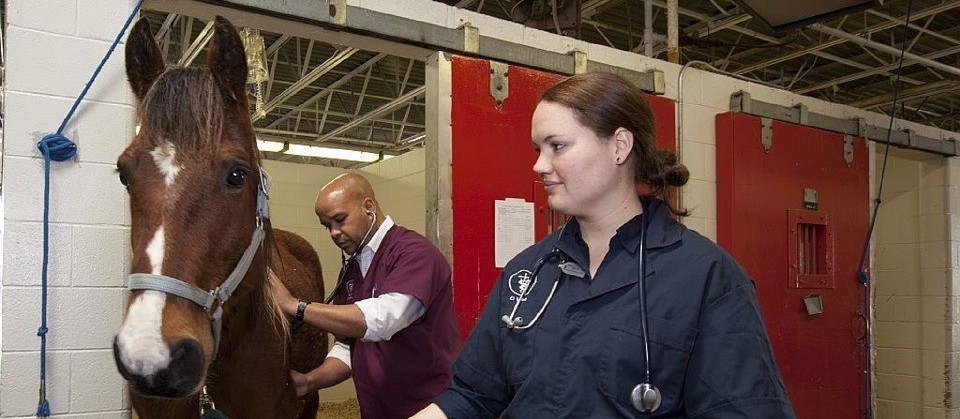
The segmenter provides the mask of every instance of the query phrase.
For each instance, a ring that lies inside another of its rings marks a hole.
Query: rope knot
[[[38,144],[38,147],[43,155],[54,161],[65,161],[75,156],[77,151],[77,147],[75,143],[61,134],[55,133],[44,136]]]
[[[38,404],[37,412],[36,416],[40,418],[48,418],[51,414],[49,402],[45,399]]]
[[[42,327],[38,328],[37,335],[42,337],[46,335],[48,331],[48,328],[44,326],[40,326]]]

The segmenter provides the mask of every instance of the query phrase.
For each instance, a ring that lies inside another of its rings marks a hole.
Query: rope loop
[[[43,155],[51,160],[61,162],[74,157],[77,152],[77,145],[72,141],[61,134],[54,133],[45,135],[37,145]]]

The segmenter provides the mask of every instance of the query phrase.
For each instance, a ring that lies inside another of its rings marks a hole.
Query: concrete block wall
[[[908,417],[931,418],[958,417],[959,413],[954,396],[960,388],[956,373],[958,354],[958,280],[954,274],[957,254],[958,224],[955,219],[960,208],[955,183],[960,172],[955,159],[945,159],[908,151],[891,150],[884,182],[884,194],[876,232],[875,277],[875,304],[874,345],[876,349],[876,390],[878,418],[899,418]],[[877,147],[877,160],[882,161],[882,147]]]
[[[391,216],[396,223],[424,235],[425,211],[425,150],[421,148],[404,154],[389,160],[370,165],[360,170],[372,183],[376,194],[385,214]]]
[[[115,160],[134,133],[134,110],[124,74],[122,44],[101,73],[64,133],[80,146],[77,159],[51,165],[50,245],[47,353],[47,392],[53,414],[63,418],[127,418],[129,414],[123,383],[114,365],[111,346],[123,314],[124,278],[129,259],[129,221],[127,196],[115,173]],[[0,274],[2,329],[0,336],[0,418],[36,417],[40,357],[37,330],[40,322],[43,184],[43,160],[35,145],[42,135],[55,131],[120,29],[135,2],[131,0],[61,0],[51,1],[7,0],[6,5],[6,77],[4,81],[5,113],[2,190],[5,207],[3,213],[2,270]]]

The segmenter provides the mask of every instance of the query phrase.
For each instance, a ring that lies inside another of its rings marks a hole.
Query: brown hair
[[[673,213],[686,216],[687,211],[680,211],[669,204],[671,195],[677,187],[685,185],[689,178],[689,172],[683,164],[678,163],[676,155],[668,150],[658,150],[655,139],[655,124],[652,110],[642,91],[623,77],[608,73],[592,72],[572,76],[552,86],[541,95],[540,101],[556,103],[572,109],[577,116],[577,122],[591,129],[599,138],[610,138],[618,128],[623,128],[633,133],[634,176],[637,183],[649,185],[651,190],[645,196],[662,195]]]

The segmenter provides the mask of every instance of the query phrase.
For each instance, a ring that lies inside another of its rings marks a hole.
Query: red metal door
[[[866,330],[863,285],[859,284],[857,269],[869,225],[869,165],[867,148],[863,139],[855,138],[845,143],[844,135],[778,121],[768,122],[765,129],[759,117],[736,113],[717,115],[718,242],[744,266],[756,282],[758,295],[779,367],[799,419],[861,418],[866,410],[864,344]],[[815,190],[817,205],[805,203],[805,194],[811,202]],[[773,132],[765,145],[763,131],[769,132]],[[813,303],[818,296],[821,313]]]
[[[508,98],[498,107],[490,91],[491,66],[488,60],[453,55],[451,64],[452,183],[454,304],[457,312],[462,339],[466,339],[472,329],[501,270],[495,267],[494,228],[494,207],[496,199],[519,198],[536,204],[536,236],[538,240],[547,234],[547,210],[542,187],[532,169],[537,157],[531,145],[531,118],[541,93],[565,76],[517,66],[508,66]],[[658,143],[671,150],[675,148],[674,101],[649,95],[657,126]]]

